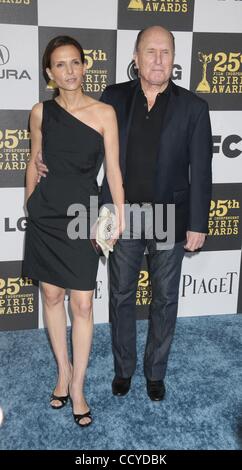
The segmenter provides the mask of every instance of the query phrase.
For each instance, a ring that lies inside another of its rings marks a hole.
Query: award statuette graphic
[[[212,54],[208,55],[205,54],[201,52],[198,52],[199,61],[202,62],[202,79],[199,83],[196,89],[196,91],[203,93],[210,93],[210,86],[208,82],[206,77],[207,71],[207,64],[211,62],[212,58]]]
[[[144,9],[143,1],[141,0],[131,0],[128,6],[128,9],[133,10],[143,11]]]

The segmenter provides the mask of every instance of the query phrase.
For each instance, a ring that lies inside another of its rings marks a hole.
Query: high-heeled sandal
[[[58,396],[53,393],[52,394],[50,399],[50,406],[54,409],[60,409],[64,407],[67,403],[69,398],[69,394],[68,394],[65,396]],[[51,404],[52,400],[53,401],[56,400],[62,403],[59,404],[61,405],[57,405]]]
[[[81,427],[86,427],[93,423],[92,422],[93,420],[91,414],[91,410],[89,409],[86,413],[82,414],[74,414],[73,412],[73,415],[75,423]],[[83,425],[80,421],[84,418],[88,418],[91,420],[87,423],[83,423]]]

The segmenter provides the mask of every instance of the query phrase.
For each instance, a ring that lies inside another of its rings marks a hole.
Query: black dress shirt
[[[149,202],[153,202],[154,196],[154,176],[156,160],[158,152],[163,120],[166,111],[170,90],[170,83],[163,93],[158,93],[153,107],[148,112],[148,103],[141,87],[139,89],[136,96],[131,124],[128,139],[126,161],[125,188],[125,199],[132,203]]]

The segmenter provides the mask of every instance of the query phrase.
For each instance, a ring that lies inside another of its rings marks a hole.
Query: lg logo
[[[3,223],[4,228],[4,232],[14,232],[18,231],[23,232],[26,230],[27,221],[26,217],[21,217],[15,222],[10,221],[10,218],[4,218]]]
[[[129,79],[132,80],[137,79],[138,77],[138,69],[136,67],[134,60],[132,60],[129,64],[127,70],[127,74]]]
[[[9,51],[6,46],[5,46],[1,44],[0,45],[0,65],[5,65],[9,60],[10,56]]]
[[[134,80],[138,78],[138,70],[136,67],[134,60],[132,60],[129,64],[127,69],[127,73],[128,77],[130,80]],[[181,80],[182,78],[182,68],[180,65],[176,64],[173,65],[172,80]]]
[[[231,135],[227,136],[222,142],[222,136],[217,135],[213,136],[213,152],[214,154],[218,153],[222,150],[223,153],[226,157],[231,158],[235,158],[241,155],[242,151],[242,139],[239,135],[233,134],[235,135]]]

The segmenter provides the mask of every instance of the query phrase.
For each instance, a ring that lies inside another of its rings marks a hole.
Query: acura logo
[[[0,45],[0,65],[5,65],[9,60],[10,56],[9,51],[6,46],[5,46],[1,44]]]

